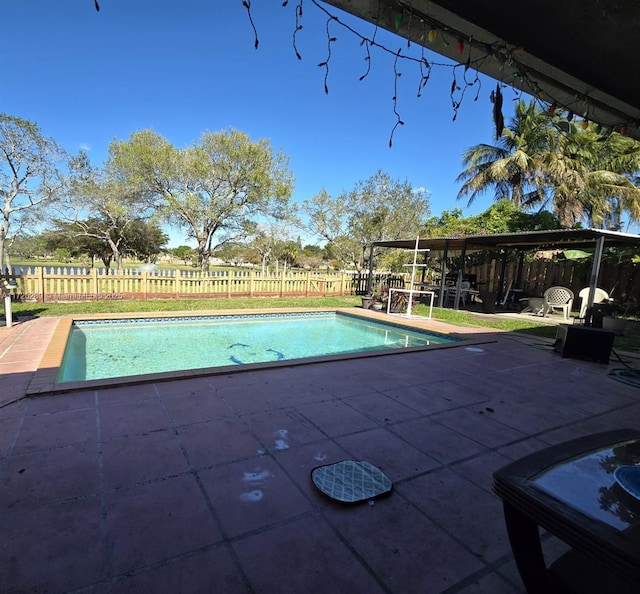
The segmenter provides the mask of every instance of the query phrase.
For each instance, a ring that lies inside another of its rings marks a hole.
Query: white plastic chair
[[[581,300],[581,305],[579,317],[584,318],[586,317],[586,313],[589,293],[590,288],[587,287],[579,291],[579,297]],[[593,304],[609,302],[609,296],[607,292],[599,288],[595,289]]]
[[[466,307],[466,303],[468,296],[469,298],[471,283],[468,281],[462,281],[460,287],[460,300],[465,308]],[[456,286],[452,287],[448,287],[446,294],[447,301],[451,301],[455,304],[455,297],[457,293]]]
[[[545,317],[555,309],[561,309],[563,313],[564,319],[569,320],[574,298],[573,292],[568,288],[560,286],[553,286],[546,290],[543,295],[543,317]]]

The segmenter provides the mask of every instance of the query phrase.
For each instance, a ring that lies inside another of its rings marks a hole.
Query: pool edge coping
[[[203,377],[241,373],[265,369],[270,369],[402,354],[468,346],[493,342],[491,338],[471,338],[466,335],[428,327],[429,318],[388,316],[385,312],[366,310],[356,307],[329,307],[325,308],[253,308],[249,309],[154,312],[123,312],[103,314],[73,314],[61,316],[46,349],[25,393],[26,396],[41,396],[88,390],[104,389],[158,382],[164,382]],[[455,343],[450,343],[406,348],[327,355],[290,360],[247,364],[240,366],[234,365],[153,373],[102,379],[60,383],[56,382],[62,362],[70,330],[75,321],[120,319],[124,317],[145,319],[154,318],[223,316],[244,315],[309,313],[313,312],[336,312],[404,327],[415,330],[423,330],[457,339]]]

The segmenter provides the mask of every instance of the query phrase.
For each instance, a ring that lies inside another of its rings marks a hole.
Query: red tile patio
[[[640,429],[640,402],[638,389],[610,379],[607,372],[615,366],[558,357],[545,341],[521,335],[497,333],[484,345],[423,352],[25,398],[25,393],[58,320],[43,318],[0,328],[0,592],[109,592],[413,594],[444,593],[519,593],[523,588],[513,562],[498,499],[491,491],[492,471],[531,452],[585,434],[625,427]],[[366,460],[383,469],[395,484],[391,496],[371,503],[346,507],[325,499],[311,484],[309,473],[315,466],[349,458]],[[562,545],[549,536],[543,540],[548,555],[558,554]]]

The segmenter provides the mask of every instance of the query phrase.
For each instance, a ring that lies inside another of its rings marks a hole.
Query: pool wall
[[[27,395],[40,395],[154,382],[233,373],[239,373],[272,368],[306,365],[322,362],[384,356],[394,356],[406,353],[458,347],[489,342],[491,339],[466,336],[462,334],[446,332],[433,327],[438,324],[424,318],[403,318],[357,308],[279,308],[277,309],[261,309],[185,312],[172,312],[162,315],[157,312],[128,314],[124,313],[112,314],[86,314],[61,317],[43,357],[27,391]],[[414,330],[425,331],[456,340],[450,343],[397,349],[369,351],[277,361],[175,371],[102,379],[60,383],[56,381],[61,367],[67,342],[74,322],[92,320],[139,319],[189,317],[223,316],[307,313],[314,312],[332,312]]]

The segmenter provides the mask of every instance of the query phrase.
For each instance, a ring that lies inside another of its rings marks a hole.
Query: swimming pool
[[[337,355],[362,354],[387,350],[418,348],[459,342],[459,338],[439,334],[395,324],[332,311],[317,312],[136,318],[101,320],[74,320],[56,380],[60,384],[82,381],[201,369],[236,367],[277,362],[285,364],[304,359]]]

